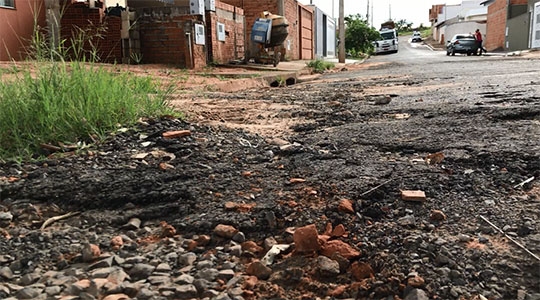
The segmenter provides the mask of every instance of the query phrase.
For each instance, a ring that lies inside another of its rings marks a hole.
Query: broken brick
[[[295,251],[300,253],[317,251],[322,247],[319,243],[319,239],[318,232],[315,225],[313,224],[296,229],[293,235],[293,239],[295,244]]]
[[[347,199],[342,199],[339,204],[338,209],[338,211],[346,213],[354,214],[353,202],[351,200]]]
[[[426,200],[426,196],[424,191],[416,190],[402,190],[401,192],[401,196],[402,200],[408,201],[423,202]]]
[[[190,130],[179,130],[177,131],[171,131],[165,132],[162,134],[163,138],[167,139],[178,138],[188,136],[192,135],[191,134]]]

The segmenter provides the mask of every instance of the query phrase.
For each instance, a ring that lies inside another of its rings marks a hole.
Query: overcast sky
[[[408,22],[412,22],[414,27],[418,26],[422,23],[426,26],[430,26],[429,19],[429,9],[435,4],[457,4],[462,2],[458,0],[374,0],[370,0],[370,7],[373,6],[373,18],[370,16],[370,21],[373,19],[373,27],[378,28],[380,24],[390,18],[395,21],[404,20]],[[318,7],[328,15],[337,18],[339,17],[339,0],[298,0],[303,4],[308,4],[312,3]],[[367,9],[367,0],[344,0],[344,12],[345,16],[350,15],[360,14],[365,18]],[[334,3],[334,9],[331,8]]]

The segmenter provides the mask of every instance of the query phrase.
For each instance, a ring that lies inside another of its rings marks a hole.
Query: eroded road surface
[[[447,57],[444,53],[403,45],[398,54],[377,56],[343,70],[285,87],[249,89],[232,94],[209,91],[177,95],[173,103],[188,113],[189,122],[167,119],[147,120],[137,128],[118,132],[108,142],[82,154],[35,163],[3,164],[0,170],[1,185],[0,290],[1,298],[80,296],[99,298],[110,296],[149,299],[540,299],[540,61],[538,57],[464,56]],[[70,212],[80,213],[45,225],[45,219]],[[164,139],[163,132],[190,130],[179,138]]]

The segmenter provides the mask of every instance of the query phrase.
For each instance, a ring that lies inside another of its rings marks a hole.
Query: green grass
[[[307,67],[313,69],[311,70],[315,73],[322,73],[327,70],[331,69],[335,67],[335,64],[331,62],[325,61],[321,59],[317,59],[306,63]]]
[[[160,86],[147,77],[139,77],[125,73],[113,73],[95,65],[78,62],[66,63],[62,62],[36,63],[33,70],[26,69],[17,74],[12,79],[0,81],[0,160],[20,160],[40,158],[43,153],[40,144],[55,145],[85,143],[101,139],[120,126],[129,126],[135,124],[140,117],[155,117],[165,115],[175,115],[174,111],[167,104],[167,97],[173,90]]]

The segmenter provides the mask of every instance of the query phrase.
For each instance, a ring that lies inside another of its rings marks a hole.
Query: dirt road
[[[133,277],[122,277],[123,287],[91,293],[96,299],[115,292],[142,299],[458,299],[540,299],[540,181],[540,99],[539,60],[535,58],[447,56],[415,52],[416,59],[405,58],[408,52],[400,50],[400,54],[374,57],[360,65],[348,66],[348,71],[330,73],[313,80],[281,88],[257,87],[234,93],[215,92],[207,90],[178,94],[172,103],[187,112],[190,122],[166,119],[148,121],[137,129],[117,133],[109,142],[82,156],[73,156],[34,164],[2,165],[1,206],[4,213],[4,239],[0,239],[0,267],[9,267],[13,275],[0,272],[12,285],[0,284],[0,294],[13,297],[31,285],[39,297],[55,286],[58,294],[73,295],[76,281],[64,284],[51,280],[21,281],[25,274],[42,274],[51,269],[58,278],[74,273],[77,280],[98,280],[92,265],[113,257],[121,257],[111,265]],[[87,243],[99,246],[104,254],[82,264],[80,253]],[[81,212],[41,231],[39,227],[46,218],[70,211]],[[191,135],[176,139],[164,139],[162,133],[175,130],[189,130]],[[263,258],[275,244],[286,245],[270,263]],[[122,236],[126,245],[113,248],[112,237]],[[125,226],[134,218],[141,219],[143,226]],[[219,224],[233,226],[232,233],[224,233]],[[180,257],[193,256],[189,264]],[[154,269],[166,262],[169,268]]]

